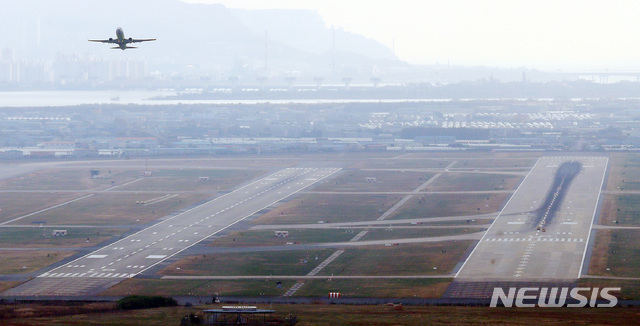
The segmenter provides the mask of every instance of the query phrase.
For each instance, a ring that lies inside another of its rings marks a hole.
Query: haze
[[[250,0],[183,0],[187,2],[220,3],[231,8],[260,9],[273,8],[300,8],[318,10],[328,26],[338,26],[376,40],[390,47],[395,47],[395,53],[401,59],[416,64],[436,64],[477,65],[501,67],[522,67],[551,70],[582,70],[605,69],[619,70],[640,69],[640,47],[635,36],[640,27],[640,2],[623,0],[603,1],[553,0],[526,1],[488,0],[484,1],[464,0],[439,1],[403,0],[396,1],[360,0],[339,1],[289,0],[268,1]]]

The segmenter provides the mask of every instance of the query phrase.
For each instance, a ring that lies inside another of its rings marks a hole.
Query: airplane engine
[[[113,38],[109,38],[109,41],[113,41]]]
[[[130,36],[129,41],[131,42],[133,40]]]

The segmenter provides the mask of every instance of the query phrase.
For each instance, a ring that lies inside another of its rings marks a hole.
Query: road
[[[540,158],[505,206],[455,277],[463,281],[487,281],[491,280],[508,281],[525,281],[574,280],[579,278],[596,209],[608,164],[608,157],[574,156],[549,156]],[[555,212],[546,219],[545,232],[538,231],[539,220],[538,211],[548,209],[542,205],[549,191],[558,191],[551,188],[557,170],[564,163],[573,161],[581,163],[583,167],[565,191],[564,198]]]
[[[133,277],[250,216],[259,211],[276,203],[337,172],[338,168],[306,168],[286,168],[205,203],[161,222],[55,269],[51,270],[24,284],[3,293],[3,295],[79,295],[97,293],[128,278]]]

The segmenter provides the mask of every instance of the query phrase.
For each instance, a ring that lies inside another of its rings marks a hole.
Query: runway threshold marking
[[[534,170],[538,164],[542,159],[538,159],[534,165],[529,171],[525,177],[520,183],[514,192],[506,203],[500,211],[480,240],[476,245],[472,251],[454,276],[456,279],[460,273],[464,268],[467,263],[471,258],[481,243],[485,238],[489,232],[496,223],[505,209],[509,204],[514,197],[517,192],[518,192]],[[494,242],[494,239],[490,240]]]

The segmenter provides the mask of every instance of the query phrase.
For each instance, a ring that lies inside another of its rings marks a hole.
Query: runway
[[[40,275],[36,278],[1,294],[8,296],[57,295],[85,295],[96,294],[107,288],[124,280],[135,276],[169,258],[235,224],[261,210],[302,190],[340,170],[339,168],[286,168],[205,203],[161,222],[55,269]]]
[[[537,281],[574,280],[580,277],[580,273],[608,163],[607,157],[574,156],[549,156],[540,158],[510,199],[456,275],[456,280],[467,281]],[[562,202],[556,203],[552,210],[542,206],[549,204],[549,192],[559,191],[555,188],[551,190],[558,167],[567,162],[577,162],[582,165],[580,171],[558,198]],[[541,211],[548,215],[542,224],[540,215]]]

